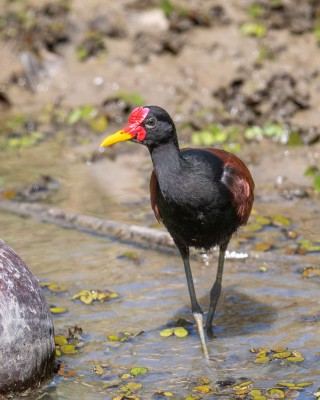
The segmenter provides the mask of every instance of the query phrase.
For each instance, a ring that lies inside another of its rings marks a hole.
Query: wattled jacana
[[[232,234],[242,225],[246,224],[250,214],[254,197],[254,183],[249,171],[242,161],[234,155],[221,149],[210,148],[196,149],[179,149],[178,141],[174,123],[168,113],[163,109],[157,106],[148,106],[135,108],[130,115],[128,124],[121,130],[108,137],[102,142],[101,146],[106,147],[118,142],[128,140],[145,145],[149,150],[153,164],[153,170],[150,182],[151,204],[157,219],[163,222],[173,239],[181,255],[185,270],[191,302],[192,312],[196,322],[200,337],[204,355],[209,358],[203,327],[203,312],[196,298],[189,258],[189,247],[209,249],[215,246],[219,246],[219,255],[216,279],[210,293],[210,303],[205,328],[210,333],[212,321],[220,294],[225,252]]]

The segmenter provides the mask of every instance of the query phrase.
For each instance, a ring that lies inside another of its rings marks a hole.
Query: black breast
[[[223,162],[216,156],[205,151],[192,149],[183,151],[184,165],[178,174],[170,176],[170,184],[164,192],[157,185],[157,203],[161,219],[177,244],[207,249],[227,241],[240,225],[239,220],[232,204],[232,194],[222,180],[224,172]]]

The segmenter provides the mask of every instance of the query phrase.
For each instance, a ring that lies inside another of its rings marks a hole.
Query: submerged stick
[[[22,216],[31,217],[39,220],[43,222],[47,222],[61,226],[65,228],[75,229],[98,235],[103,235],[115,238],[122,241],[128,241],[140,244],[146,244],[166,248],[175,248],[173,241],[168,233],[164,231],[136,225],[132,225],[112,220],[106,220],[101,218],[90,216],[46,206],[35,204],[25,203],[6,200],[0,200],[0,210],[16,214]]]

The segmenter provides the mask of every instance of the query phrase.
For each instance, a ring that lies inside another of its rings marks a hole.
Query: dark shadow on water
[[[224,337],[228,337],[248,335],[258,331],[268,330],[273,324],[277,316],[277,310],[276,308],[258,301],[255,299],[235,290],[233,287],[225,288],[224,289],[218,304],[216,314],[213,320],[213,338]],[[186,310],[187,307],[176,313],[176,319],[182,316],[192,321],[191,309],[188,313]],[[202,306],[206,316],[209,304],[209,297],[206,296],[198,300]]]

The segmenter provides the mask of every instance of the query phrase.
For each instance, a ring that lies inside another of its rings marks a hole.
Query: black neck
[[[172,185],[175,178],[178,177],[182,167],[183,161],[178,145],[177,141],[172,140],[166,143],[162,143],[159,145],[149,149],[153,164],[154,169],[162,192],[166,192],[168,187]]]

